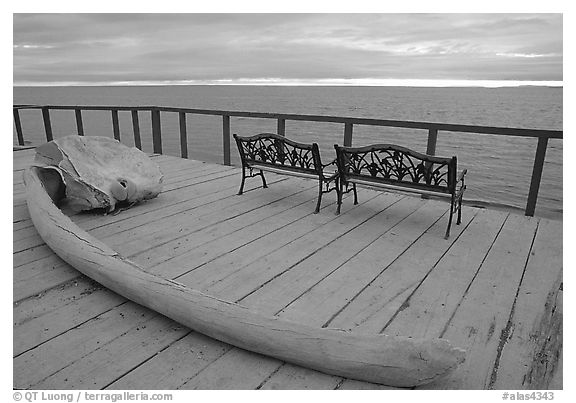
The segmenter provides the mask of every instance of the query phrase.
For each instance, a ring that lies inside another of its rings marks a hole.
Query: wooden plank
[[[238,181],[237,175],[237,171],[227,170],[215,170],[199,176],[197,177],[183,178],[172,184],[165,185],[164,194],[173,190],[200,184],[212,181],[216,182],[221,179],[230,178],[234,180]],[[230,193],[234,194],[233,192]]]
[[[330,390],[336,388],[342,378],[332,376],[315,371],[290,364],[284,364],[265,381],[258,389],[267,390]]]
[[[236,185],[234,178],[224,177],[217,181],[205,182],[164,194],[161,203],[155,203],[144,206],[140,209],[134,208],[116,216],[99,217],[81,221],[75,220],[83,228],[96,231],[95,234],[103,230],[102,236],[106,236],[119,231],[146,225],[153,221],[183,213],[204,206],[211,206],[215,208],[221,205],[233,205],[242,201],[237,199],[233,190]]]
[[[563,354],[562,350],[559,350],[559,356],[553,376],[548,385],[548,390],[563,390]],[[558,305],[557,309],[562,310],[563,296],[563,291],[561,290],[558,294],[557,300],[559,305]]]
[[[130,330],[139,326],[158,314],[144,309],[137,304],[127,303],[76,327],[58,337],[54,338],[32,350],[25,352],[14,359],[13,374],[14,388],[30,388],[84,356],[89,352],[119,337]]]
[[[213,390],[237,390],[256,389],[261,383],[263,379],[265,379],[275,371],[281,363],[278,360],[257,354],[251,353],[240,349],[234,348],[227,352],[216,360],[206,369],[179,387],[179,389],[186,390],[196,389]],[[238,371],[237,362],[243,362],[242,370]]]
[[[256,219],[250,224],[241,223],[242,230],[233,229],[230,233],[227,229],[225,234],[219,234],[222,228],[235,222],[222,222],[215,230],[214,236],[210,236],[209,241],[205,241],[206,234],[199,232],[192,234],[194,238],[187,236],[185,241],[197,245],[194,249],[187,250],[175,257],[171,258],[170,249],[164,252],[170,260],[163,258],[160,262],[156,260],[158,255],[143,254],[135,257],[136,261],[148,268],[167,277],[176,278],[190,271],[202,269],[202,275],[209,275],[204,266],[221,257],[225,260],[228,253],[247,245],[254,249],[255,241],[263,239],[279,231],[292,224],[291,228],[297,227],[300,220],[311,215],[313,210],[314,201],[298,193],[290,204],[278,203],[279,211],[273,215],[266,214],[265,219]],[[227,263],[221,266],[219,272],[223,272],[235,265],[227,259]],[[150,268],[149,259],[153,260],[154,266]],[[257,259],[258,255],[253,258]]]
[[[538,221],[518,215],[510,215],[483,263],[478,274],[473,280],[448,325],[440,336],[449,340],[455,345],[467,351],[466,361],[449,377],[434,385],[429,385],[425,388],[456,389],[488,389],[502,333],[506,327],[517,289],[525,269],[525,263],[529,256]]]
[[[337,220],[328,222],[299,238],[289,243],[284,247],[268,254],[210,285],[209,290],[210,294],[225,299],[235,301],[253,293],[263,293],[261,289],[269,286],[271,282],[280,283],[294,292],[299,289],[295,284],[286,281],[292,271],[305,271],[311,278],[314,271],[318,277],[320,271],[325,275],[331,270],[335,270],[339,264],[344,262],[376,238],[386,229],[386,225],[369,225],[385,214],[381,210],[385,210],[391,206],[403,202],[410,205],[410,200],[406,200],[399,196],[393,197],[375,197],[366,202],[361,209],[352,209]],[[276,296],[274,300],[278,302],[284,300]],[[351,244],[348,248],[346,243]]]
[[[189,333],[188,329],[165,317],[156,316],[151,319],[128,331],[121,336],[99,347],[80,359],[63,368],[35,385],[34,389],[100,389],[109,384],[134,367],[153,356],[155,352],[164,348],[178,340]]]
[[[336,262],[348,259],[361,248],[372,241],[375,236],[374,231],[370,229],[368,223],[376,217],[384,215],[381,210],[385,210],[403,201],[402,197],[374,197],[364,203],[361,209],[351,209],[344,215],[322,225],[269,254],[237,270],[233,273],[211,284],[209,289],[210,293],[219,297],[235,301],[268,286],[270,282],[275,280],[283,282],[280,278],[285,278],[288,271],[299,270],[299,266],[306,266],[310,271],[320,260],[324,263],[314,271],[324,271],[338,267]],[[336,246],[333,242],[345,239],[350,240],[352,234],[358,235],[361,231],[364,235],[354,239],[354,247],[335,250],[344,243],[339,241]],[[386,230],[386,226],[379,225],[379,234]],[[286,286],[295,291],[295,287]],[[411,201],[405,201],[409,206]],[[321,258],[316,257],[320,254]]]
[[[68,304],[102,289],[102,286],[95,282],[84,277],[74,281],[69,282],[59,287],[46,291],[35,297],[13,303],[13,318],[14,326],[16,327],[38,318],[46,314],[52,313],[64,306]]]
[[[437,238],[442,235],[445,230],[445,223],[441,219],[425,233],[404,253],[395,261],[376,279],[331,320],[329,326],[352,330],[356,332],[378,333],[402,305],[406,299],[438,263],[451,247],[458,240],[462,233],[475,218],[478,210],[464,207],[462,225],[454,227],[454,233],[449,240],[440,243]]]
[[[150,249],[150,245],[162,246],[174,241],[181,243],[185,238],[187,244],[190,240],[190,235],[212,226],[219,224],[226,225],[226,220],[239,216],[248,211],[256,210],[263,206],[286,198],[290,194],[267,192],[267,194],[253,199],[249,196],[244,198],[236,197],[231,199],[219,200],[213,203],[200,205],[176,215],[168,216],[157,222],[155,230],[144,231],[139,227],[108,236],[106,229],[100,238],[126,256],[132,256]],[[298,195],[305,189],[289,187],[291,192],[295,191]],[[171,249],[171,256],[176,249]],[[173,242],[168,247],[173,248]],[[97,228],[94,233],[99,233]],[[146,229],[150,228],[145,225]]]
[[[406,300],[384,328],[383,333],[391,335],[404,335],[414,337],[439,337],[443,329],[450,318],[493,244],[509,213],[491,211],[487,214],[479,214],[466,230],[433,269]]]
[[[507,327],[501,337],[502,343],[499,347],[499,353],[490,384],[493,389],[546,389],[554,376],[558,359],[562,346],[562,316],[560,287],[562,283],[562,222],[541,220],[530,256]]]
[[[21,171],[28,167],[34,159],[35,153],[35,149],[29,149],[25,150],[13,151],[13,168],[12,166],[13,171]]]
[[[388,209],[397,204],[404,202],[410,204],[419,202],[413,198],[403,198],[399,195],[388,194],[383,197],[379,197],[365,203],[361,210],[371,211],[370,220],[365,222],[358,220],[360,224],[352,229],[344,235],[336,238],[328,247],[323,248],[270,280],[262,283],[264,285],[240,300],[240,303],[252,306],[256,309],[276,314],[289,303],[295,300],[309,289],[348,261],[366,247],[372,243],[393,225],[393,220],[384,218],[390,213]],[[351,209],[350,213],[356,212],[357,209]],[[258,272],[264,269],[259,268]],[[365,215],[360,218],[368,217]]]
[[[232,348],[232,346],[192,331],[185,337],[179,340],[157,353],[157,355],[138,366],[106,387],[106,389],[113,390],[154,389],[176,389],[198,374],[210,364],[219,358]]]
[[[37,246],[15,254],[13,256],[13,267],[15,268],[20,266],[26,264],[45,258],[53,254],[47,246],[43,244],[44,245]]]
[[[313,209],[307,209],[298,208],[285,215],[281,214],[274,216],[265,226],[259,225],[255,234],[247,228],[243,232],[235,234],[236,240],[226,240],[227,245],[236,245],[241,246],[231,250],[227,247],[226,253],[199,266],[197,265],[197,261],[205,261],[206,252],[200,248],[192,251],[192,255],[199,257],[193,259],[197,268],[177,277],[179,282],[199,290],[204,290],[206,286],[226,276],[242,267],[251,263],[264,256],[282,248],[296,239],[314,231],[317,227],[339,218],[335,215],[319,214],[312,214]],[[330,207],[335,201],[330,204],[326,204],[325,208]],[[270,228],[273,222],[276,228]],[[248,238],[252,242],[245,242]]]
[[[443,242],[438,242],[445,232],[445,224],[443,219],[439,220],[426,232],[403,254],[395,261],[373,282],[358,295],[328,323],[329,327],[340,328],[365,333],[378,333],[398,310],[415,289],[438,263],[475,218],[480,210],[464,207],[462,224],[454,227],[451,238]],[[346,380],[338,387],[344,389],[372,388],[373,384],[360,384],[356,381]]]
[[[337,390],[398,390],[401,388],[396,388],[383,385],[374,384],[370,383],[346,379],[343,383],[338,386]]]
[[[108,290],[102,290],[102,287],[92,285],[87,287],[82,287],[82,294],[78,295],[71,301],[54,309],[32,318],[28,317],[27,320],[14,328],[15,336],[13,340],[13,355],[17,356],[68,331],[97,316],[124,303],[126,299]],[[48,298],[35,298],[36,305],[43,303]],[[78,282],[88,283],[87,279],[79,279]],[[61,293],[60,288],[50,294]],[[74,290],[79,286],[72,286]]]
[[[27,228],[33,225],[31,221],[28,219],[29,220],[24,220],[16,222],[13,223],[13,232],[19,231],[19,230]]]
[[[80,273],[56,256],[50,254],[45,258],[29,263],[23,267],[22,271],[14,269],[13,292],[13,300],[17,302],[27,298],[35,296],[49,289],[66,283],[80,276]]]
[[[417,207],[421,207],[423,203],[422,199],[415,198],[411,207],[408,202],[400,203],[387,210],[385,215],[378,218],[382,228],[382,235],[369,245],[287,307],[282,310],[281,316],[285,318],[319,326],[326,325],[339,310],[345,307],[348,301],[352,299],[384,271],[400,256],[431,226],[446,212],[446,204],[438,204],[430,206],[435,208],[423,208],[414,213]]]

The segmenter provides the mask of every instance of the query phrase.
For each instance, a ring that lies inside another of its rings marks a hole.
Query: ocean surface
[[[58,105],[165,106],[242,111],[323,115],[475,125],[562,130],[563,89],[547,87],[483,88],[355,87],[215,86],[144,86],[140,87],[14,87],[13,103]],[[438,132],[437,156],[458,156],[459,168],[468,168],[466,199],[525,209],[537,139],[463,133]],[[553,218],[562,218],[562,140],[550,140],[535,215]],[[189,157],[210,162],[222,162],[222,121],[220,117],[188,115],[187,120]],[[393,143],[426,152],[427,130],[360,126],[354,125],[353,146],[377,143]],[[333,159],[333,144],[343,142],[344,124],[286,121],[286,135],[294,140],[320,143],[323,160]],[[164,153],[179,156],[179,126],[177,113],[162,113],[162,133]],[[276,131],[276,121],[268,119],[231,118],[231,132],[245,135]],[[85,135],[112,136],[111,112],[83,112]],[[37,111],[21,111],[21,118],[25,140],[33,144],[43,143],[45,138],[41,113]],[[74,111],[51,111],[54,138],[76,133]],[[130,112],[120,112],[121,140],[128,145],[134,145]],[[144,152],[152,150],[150,117],[148,113],[140,113],[140,124]],[[238,164],[237,150],[232,143],[232,163]],[[13,129],[13,140],[16,145],[16,135]]]

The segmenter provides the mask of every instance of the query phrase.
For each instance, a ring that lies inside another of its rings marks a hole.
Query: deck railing
[[[132,116],[134,143],[137,148],[141,149],[139,113],[150,113],[151,117],[153,152],[162,154],[161,112],[179,113],[180,150],[182,158],[188,158],[186,119],[187,114],[222,116],[222,136],[223,164],[231,165],[230,152],[230,117],[273,119],[277,121],[277,134],[285,135],[285,121],[300,121],[340,123],[344,125],[343,136],[343,146],[352,146],[354,125],[366,125],[428,130],[427,154],[435,155],[439,131],[459,132],[508,136],[529,137],[538,139],[535,154],[529,191],[524,215],[530,216],[534,215],[543,169],[549,139],[563,139],[563,131],[553,130],[529,129],[423,122],[330,116],[232,111],[150,106],[74,106],[52,105],[13,105],[13,112],[15,128],[19,145],[25,145],[19,111],[25,109],[40,109],[42,114],[46,138],[50,142],[53,138],[50,114],[50,110],[74,110],[78,135],[84,135],[82,111],[110,111],[112,118],[112,129],[114,138],[120,141],[120,129],[118,115],[120,111],[130,112]]]

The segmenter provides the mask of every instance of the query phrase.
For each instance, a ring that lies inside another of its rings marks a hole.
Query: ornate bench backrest
[[[316,143],[308,144],[296,142],[279,135],[272,133],[262,133],[248,137],[242,137],[234,134],[235,141],[236,140],[243,164],[247,166],[255,164],[267,165],[273,167],[285,168],[292,171],[317,174],[322,176],[322,166],[320,158],[319,148]]]
[[[456,168],[457,162],[456,157],[449,158],[425,155],[400,146],[389,144],[378,144],[369,146],[356,148],[335,146],[339,173],[344,181],[355,178],[364,179],[377,183],[406,186],[418,189],[432,190],[438,192],[451,193],[456,185]]]

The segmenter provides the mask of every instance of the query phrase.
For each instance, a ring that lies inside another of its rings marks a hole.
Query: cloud
[[[83,82],[265,79],[269,78],[291,80],[354,79],[469,79],[562,80],[562,16],[558,14],[14,14],[14,83],[22,83],[72,81]]]

